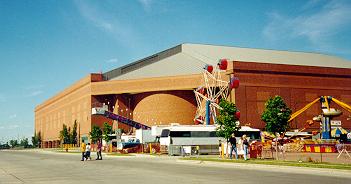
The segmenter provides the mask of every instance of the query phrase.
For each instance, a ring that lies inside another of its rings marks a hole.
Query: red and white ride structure
[[[225,78],[226,76],[225,72],[227,71],[228,63],[228,59],[220,59],[216,67],[214,67],[211,65],[205,65],[203,72],[203,85],[194,90],[195,95],[197,103],[197,109],[196,114],[194,120],[196,124],[205,124],[209,125],[211,120],[216,124],[216,119],[218,111],[220,108],[219,103],[221,99],[227,99],[230,92],[233,88],[239,87],[239,79],[236,77],[231,77],[229,81]]]

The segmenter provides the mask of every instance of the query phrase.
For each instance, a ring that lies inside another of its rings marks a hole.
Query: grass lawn
[[[201,157],[197,158],[191,157],[189,158],[182,158],[180,159],[187,160],[191,160],[206,161],[219,162],[238,163],[257,164],[273,165],[288,166],[304,167],[317,168],[323,168],[336,169],[351,170],[351,164],[342,164],[328,163],[312,162],[308,162],[288,161],[271,160],[251,159],[246,161],[244,160],[232,160],[228,159],[212,158]]]

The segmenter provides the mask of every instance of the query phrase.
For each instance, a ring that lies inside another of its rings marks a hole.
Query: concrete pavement
[[[347,171],[329,170],[273,166],[209,162],[189,161],[178,160],[176,157],[164,157],[144,155],[123,157],[117,156],[105,156],[103,161],[93,161],[80,162],[80,154],[74,154],[47,152],[39,151],[0,151],[0,183],[98,183],[153,183],[240,183],[285,183],[333,183],[347,183],[350,179],[351,172]]]

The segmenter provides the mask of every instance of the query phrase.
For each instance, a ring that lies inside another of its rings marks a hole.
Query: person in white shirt
[[[90,151],[91,153],[91,147],[89,142],[86,147],[86,151],[85,156],[87,161],[89,157],[89,160],[91,160]]]

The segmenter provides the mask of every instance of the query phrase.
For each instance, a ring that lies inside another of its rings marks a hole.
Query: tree
[[[10,145],[8,143],[7,141],[6,143],[1,145],[0,143],[0,149],[9,149],[10,147]]]
[[[112,132],[112,126],[105,122],[104,121],[103,128],[103,138],[106,142],[106,144],[109,140],[109,134],[113,133]]]
[[[77,144],[77,121],[75,120],[72,130],[71,127],[67,127],[67,125],[63,124],[63,127],[59,134],[59,137],[62,143],[63,140],[63,144]]]
[[[37,135],[35,132],[33,137],[32,135],[32,141],[33,147],[38,147],[39,145],[39,137],[40,133],[39,131]]]
[[[270,98],[265,104],[265,109],[262,115],[261,114],[261,119],[266,123],[265,130],[269,132],[274,134],[275,135],[278,133],[285,133],[286,131],[289,127],[289,123],[288,121],[290,117],[292,111],[291,110],[280,96],[275,96],[274,98]],[[277,136],[276,141],[276,159],[277,157]]]
[[[102,138],[102,132],[100,128],[98,126],[94,125],[92,128],[91,132],[89,132],[89,134],[91,138],[91,139],[94,143],[98,140]]]
[[[270,98],[265,104],[265,109],[262,115],[261,114],[261,118],[266,124],[265,129],[266,127],[266,131],[273,133],[282,133],[286,131],[289,127],[289,125],[288,121],[290,117],[291,113],[291,110],[286,104],[280,96],[275,96],[274,98]]]
[[[27,148],[29,147],[29,143],[28,138],[22,138],[20,141],[20,146],[24,146],[22,147]]]
[[[231,102],[222,99],[219,105],[221,108],[219,111],[219,115],[217,118],[217,124],[219,125],[216,130],[216,132],[217,136],[225,138],[227,142],[227,153],[228,151],[228,145],[229,139],[231,136],[231,134],[240,129],[240,125],[237,122],[239,119],[236,114],[237,114],[238,110],[235,104]]]
[[[41,131],[39,131],[37,136],[38,142],[38,147],[41,148],[41,142],[42,140],[41,135]]]
[[[15,147],[18,146],[18,141],[16,140],[10,140],[9,143],[12,149],[13,148]]]
[[[71,127],[68,127],[68,132],[67,136],[66,140],[67,138],[66,144],[71,144],[72,143],[71,136],[72,138],[71,133]]]
[[[63,140],[63,144],[68,144],[69,142],[70,137],[69,139],[69,133],[66,125],[64,124],[63,123],[63,127],[61,131],[60,132],[59,137],[62,143]]]
[[[75,120],[74,123],[72,131],[70,135],[70,142],[73,144],[77,144],[77,120]]]

